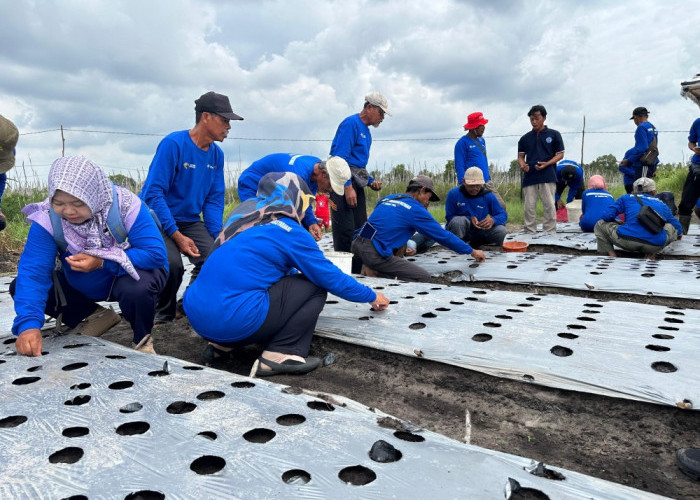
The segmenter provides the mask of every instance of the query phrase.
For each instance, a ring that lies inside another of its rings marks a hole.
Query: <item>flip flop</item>
[[[255,376],[262,377],[284,374],[305,374],[317,368],[321,362],[320,358],[314,357],[308,357],[305,362],[288,359],[279,364],[268,360],[260,356],[258,359],[259,363],[264,364],[270,368],[270,370],[264,370],[259,366]]]

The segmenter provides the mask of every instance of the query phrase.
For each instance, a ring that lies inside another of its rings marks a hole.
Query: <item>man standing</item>
[[[559,132],[544,126],[547,114],[545,107],[541,105],[535,105],[527,112],[533,129],[521,137],[518,143],[518,162],[523,173],[522,188],[524,199],[524,232],[536,232],[536,208],[538,196],[542,202],[544,220],[542,225],[545,232],[556,233],[556,212],[555,201],[556,179],[556,164],[564,155],[564,144]]]
[[[470,167],[475,166],[481,169],[485,182],[485,188],[493,193],[504,210],[506,209],[505,203],[494,187],[490,174],[487,157],[485,141],[483,137],[485,126],[488,122],[481,112],[475,112],[468,115],[468,119],[466,124],[464,124],[464,129],[468,131],[466,135],[459,139],[456,144],[454,150],[454,161],[458,185],[462,184],[465,172]]]
[[[241,202],[257,196],[258,184],[261,178],[265,175],[272,172],[290,172],[299,175],[307,184],[314,195],[320,191],[326,193],[332,191],[339,195],[344,195],[344,185],[351,177],[350,170],[345,160],[339,157],[332,157],[325,161],[315,156],[281,153],[268,155],[254,162],[242,172],[238,180],[238,194]],[[314,214],[313,207],[309,206],[302,221],[303,226],[312,234],[317,241],[321,239],[323,234]]]
[[[658,155],[658,134],[656,129],[648,120],[648,110],[644,107],[638,107],[634,109],[631,119],[636,126],[635,135],[635,145],[625,153],[623,160],[620,163],[619,169],[623,174],[623,183],[627,193],[631,193],[633,182],[642,177],[647,177],[651,178],[655,175],[656,167],[659,162],[658,157],[655,158],[652,165],[645,165],[643,162],[643,156],[651,146],[655,147]]]
[[[446,229],[476,249],[484,244],[501,246],[507,233],[505,225],[507,221],[507,213],[501,206],[493,193],[489,192],[485,185],[483,173],[478,167],[470,167],[465,173],[462,186],[454,188],[448,192],[445,207],[446,220],[447,224]]]
[[[368,269],[369,274],[392,279],[396,278],[407,281],[430,282],[431,275],[422,268],[393,254],[394,250],[402,247],[414,233],[418,232],[461,254],[471,254],[476,261],[486,260],[483,251],[474,249],[451,233],[445,230],[432,216],[427,209],[430,201],[440,201],[439,197],[435,194],[433,182],[428,176],[420,175],[410,180],[405,194],[395,194],[384,197],[378,203],[368,220],[364,223],[352,244],[352,252]]]
[[[688,147],[694,154],[692,156],[688,174],[683,187],[681,199],[678,209],[680,223],[683,229],[684,234],[688,234],[693,209],[696,204],[700,204],[700,118],[697,118],[692,124],[688,138]]]
[[[647,258],[652,259],[668,245],[683,234],[680,224],[663,201],[655,197],[656,186],[654,181],[644,176],[634,182],[633,186],[634,192],[622,196],[603,212],[601,220],[596,223],[594,230],[596,236],[598,252],[616,258],[615,245],[626,251],[645,254]],[[656,216],[663,220],[663,226],[657,233],[645,226],[644,220],[637,218],[644,205],[656,211]],[[624,224],[620,225],[615,220],[619,214],[624,214]]]
[[[556,191],[555,200],[557,209],[563,208],[575,199],[581,199],[584,189],[584,175],[582,167],[576,162],[571,160],[564,160],[559,162],[556,168]],[[567,196],[566,204],[560,198],[567,186],[569,190]]]
[[[229,121],[244,119],[233,112],[227,96],[213,92],[207,92],[195,101],[195,128],[171,133],[159,143],[140,196],[156,214],[162,226],[168,257],[170,273],[165,287],[160,296],[157,308],[156,324],[171,321],[175,318],[177,301],[176,296],[184,275],[184,267],[180,253],[184,253],[195,266],[190,283],[196,278],[212,244],[222,227],[225,188],[224,181],[224,154],[215,141],[224,141],[230,128]]]
[[[343,195],[331,192],[331,216],[334,247],[335,251],[350,252],[354,232],[363,225],[367,218],[364,187],[367,186],[376,191],[380,190],[382,184],[370,176],[366,169],[372,140],[369,126],[378,127],[383,121],[385,114],[391,116],[386,98],[380,93],[371,93],[366,95],[362,111],[343,120],[338,127],[330,149],[330,154],[345,159],[351,169],[352,177],[345,185]],[[361,261],[353,259],[352,272],[358,274],[361,270]]]
[[[6,219],[1,207],[2,196],[5,189],[7,176],[6,172],[15,166],[15,148],[18,141],[19,132],[13,122],[0,115],[0,232],[6,227]]]

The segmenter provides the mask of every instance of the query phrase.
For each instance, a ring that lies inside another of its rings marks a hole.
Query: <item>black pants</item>
[[[565,182],[557,182],[556,185],[556,191],[557,195],[561,196],[565,189],[566,189],[567,185]],[[581,182],[577,191],[576,190],[575,198],[573,198],[578,200],[582,199],[582,195],[584,190],[583,187],[583,182]]]
[[[182,283],[184,272],[184,266],[181,253],[175,242],[170,237],[162,235],[166,246],[170,271],[167,282],[159,298],[157,309],[158,321],[169,321],[174,319],[177,305],[177,293]],[[190,281],[190,285],[197,277],[214,241],[202,221],[180,222],[176,224],[180,232],[193,240],[199,251],[201,257],[187,257],[194,266]]]
[[[156,304],[158,296],[166,282],[167,273],[164,268],[151,270],[137,269],[140,280],[134,280],[130,275],[123,275],[115,278],[109,296],[98,299],[89,298],[69,284],[63,272],[59,271],[53,273],[58,282],[58,287],[52,286],[48,294],[44,314],[56,319],[62,313],[62,322],[72,329],[95,311],[98,301],[117,301],[124,317],[129,323],[134,333],[134,342],[138,343],[143,337],[151,332],[156,312]],[[10,293],[14,298],[16,286],[16,279],[10,283]]]
[[[304,357],[308,356],[311,342],[318,318],[325,304],[327,293],[325,289],[319,287],[312,283],[304,275],[298,274],[290,276],[285,276],[268,290],[269,298],[269,309],[266,317],[260,328],[250,336],[236,342],[228,343],[216,342],[220,345],[230,347],[238,347],[253,344],[264,344],[265,350]]]
[[[693,172],[693,163],[691,165],[683,187],[681,199],[678,209],[679,215],[684,216],[692,215],[693,208],[694,208],[700,195],[700,174],[696,175]],[[696,163],[696,168],[700,168],[700,167]]]
[[[355,230],[359,229],[367,221],[366,200],[364,188],[359,188],[353,180],[352,184],[356,192],[357,198],[357,204],[354,208],[348,205],[344,195],[338,195],[331,191],[331,209],[332,231],[334,247],[334,251],[351,252],[351,247]],[[358,274],[361,272],[362,264],[359,260],[353,257],[352,262],[352,273]]]

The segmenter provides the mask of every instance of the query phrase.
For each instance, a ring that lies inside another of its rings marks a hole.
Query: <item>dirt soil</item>
[[[556,389],[496,378],[473,371],[416,358],[411,358],[322,338],[315,336],[311,355],[322,356],[330,352],[336,355],[336,362],[303,376],[279,376],[269,379],[275,382],[345,396],[451,438],[463,441],[466,429],[465,412],[469,411],[471,418],[471,443],[482,447],[531,458],[542,462],[673,498],[700,499],[700,483],[692,481],[678,470],[674,455],[677,448],[700,447],[700,412]],[[184,318],[154,331],[155,346],[158,353],[198,363],[205,344]],[[472,284],[468,286],[562,294],[698,308],[698,302],[646,297],[630,297],[495,283]],[[213,367],[247,376],[260,349],[252,346],[236,352],[234,359]],[[101,338],[130,346],[131,331],[127,323],[123,321]]]

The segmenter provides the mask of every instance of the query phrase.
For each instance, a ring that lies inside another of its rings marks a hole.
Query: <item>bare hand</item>
[[[16,349],[19,354],[30,356],[41,356],[42,348],[42,338],[40,329],[33,328],[33,329],[24,330],[17,338],[15,345]]]
[[[473,216],[472,216],[470,220],[471,225],[477,228],[480,228],[480,224],[477,218]]]
[[[87,273],[95,270],[101,268],[104,262],[102,258],[101,258],[81,253],[79,254],[73,255],[66,257],[66,261],[72,270],[74,271]]]
[[[540,161],[535,165],[535,169],[539,171],[540,170],[542,170],[548,167],[547,163],[545,162]]]
[[[494,219],[490,217],[486,217],[486,218],[479,222],[479,227],[482,229],[487,230],[492,228],[494,224]]]
[[[171,236],[171,238],[176,244],[179,250],[184,254],[190,257],[199,257],[200,255],[199,251],[196,245],[192,239],[186,236],[179,231],[175,231]]]
[[[380,190],[382,186],[382,182],[376,181],[376,180],[369,184],[369,187],[375,191],[379,191]]]
[[[627,159],[623,159],[620,163],[621,166],[625,166],[629,164],[629,161]]]
[[[556,208],[559,209],[565,208],[565,203],[560,199],[561,200],[557,200],[556,204]]]
[[[480,250],[474,249],[471,255],[476,261],[481,262],[485,261],[485,256],[484,252]]]
[[[521,171],[526,173],[529,172],[529,165],[526,163],[524,163],[520,165],[520,167]]]
[[[378,311],[387,309],[389,305],[389,299],[380,292],[376,292],[376,300],[370,303],[372,309]]]
[[[355,191],[352,185],[348,185],[350,186],[345,186],[345,196],[347,204],[351,207],[356,207],[357,205],[357,196]]]
[[[308,231],[309,231],[316,241],[320,241],[323,237],[323,233],[319,224],[313,224],[309,226]]]

